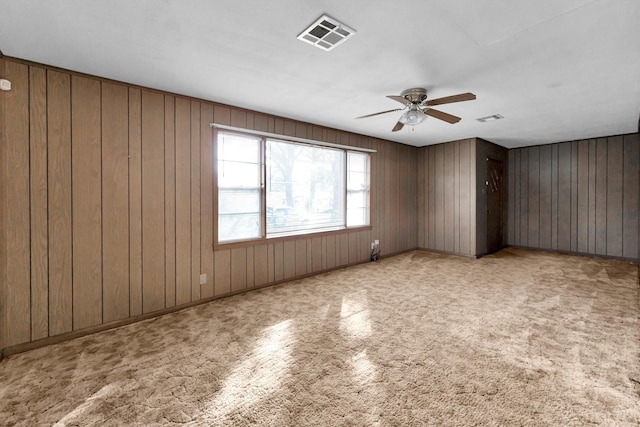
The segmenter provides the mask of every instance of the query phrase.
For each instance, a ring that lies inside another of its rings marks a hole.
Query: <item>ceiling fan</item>
[[[414,126],[422,122],[429,116],[445,121],[451,124],[457,123],[462,118],[431,108],[431,106],[471,100],[476,100],[476,95],[472,93],[465,93],[429,100],[427,100],[427,90],[423,88],[413,88],[402,91],[399,96],[395,95],[386,96],[403,104],[405,107],[380,112],[357,117],[357,119],[365,118],[397,111],[407,110],[402,115],[392,130],[393,132],[401,130],[406,125]]]

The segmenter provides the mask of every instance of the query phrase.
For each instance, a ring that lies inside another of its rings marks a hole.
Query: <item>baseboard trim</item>
[[[440,254],[449,255],[459,256],[467,258],[475,259],[479,258],[479,255],[474,255],[470,254],[460,253],[448,251],[439,250],[430,248],[423,247],[419,247],[416,249],[427,252],[431,252]]]
[[[523,246],[515,245],[506,245],[505,247],[510,247],[520,249],[532,250],[536,251],[554,253],[566,255],[570,255],[595,258],[616,260],[620,261],[627,262],[634,264],[638,264],[638,259],[635,258],[621,257],[607,255],[588,253],[560,250],[554,249],[540,248]]]

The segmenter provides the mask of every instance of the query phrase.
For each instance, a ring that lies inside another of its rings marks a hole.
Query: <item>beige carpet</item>
[[[369,426],[473,425],[638,425],[640,421],[640,310],[635,264],[514,249],[508,249],[478,260],[421,252],[414,252],[214,302],[169,315],[6,358],[0,365],[0,425],[170,425]]]

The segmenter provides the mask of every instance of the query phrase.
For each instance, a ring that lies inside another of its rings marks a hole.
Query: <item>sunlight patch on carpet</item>
[[[293,321],[290,319],[264,329],[253,350],[232,372],[224,382],[221,389],[208,405],[207,414],[219,417],[224,417],[235,411],[241,411],[280,391],[281,386],[289,373],[292,349],[295,344]]]
[[[102,399],[109,394],[115,390],[114,384],[107,384],[98,391],[88,398],[81,404],[53,425],[55,427],[62,427],[67,425],[67,423],[72,422],[74,418],[78,417],[82,415],[90,409],[98,400]]]
[[[367,296],[365,291],[360,291],[343,297],[340,316],[341,316],[340,327],[341,331],[346,335],[354,339],[370,337],[372,333],[370,317],[370,311],[368,308]]]

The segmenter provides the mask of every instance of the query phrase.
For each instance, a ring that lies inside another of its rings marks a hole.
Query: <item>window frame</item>
[[[213,249],[222,248],[227,249],[295,239],[305,236],[313,237],[336,234],[340,234],[356,230],[363,230],[372,229],[371,210],[371,155],[375,150],[366,149],[316,141],[306,140],[279,135],[240,129],[230,127],[211,124],[212,130],[212,168],[213,175],[212,179],[213,189]],[[340,150],[344,153],[342,169],[344,184],[342,197],[344,205],[343,214],[343,225],[334,228],[301,230],[285,234],[267,237],[267,233],[266,154],[266,146],[267,140],[295,144],[300,144]],[[219,242],[219,199],[218,166],[219,162],[218,155],[218,141],[220,133],[232,134],[253,139],[259,139],[260,179],[260,236],[243,239],[225,241]],[[367,197],[368,224],[364,225],[348,226],[347,221],[348,206],[347,201],[349,191],[347,182],[348,176],[348,152],[366,154],[368,176]]]

